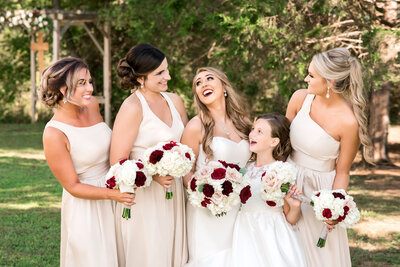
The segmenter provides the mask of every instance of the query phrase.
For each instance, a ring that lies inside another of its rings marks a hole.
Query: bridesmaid
[[[111,137],[111,129],[104,123],[99,111],[98,103],[92,95],[93,90],[92,79],[88,67],[82,60],[75,58],[67,58],[57,61],[44,70],[39,90],[39,96],[44,104],[49,108],[56,108],[55,114],[46,126],[43,135],[43,143],[46,160],[52,172],[63,187],[61,214],[61,249],[60,266],[102,266],[107,267],[118,266],[116,252],[117,252],[114,228],[113,200],[129,206],[133,205],[133,196],[118,191],[105,188],[105,182],[104,178],[109,168],[108,156]]]
[[[110,156],[110,163],[114,164],[124,158],[138,159],[148,147],[153,146],[162,141],[180,141],[183,130],[188,120],[182,100],[178,95],[164,92],[169,88],[167,84],[170,79],[167,60],[164,54],[156,48],[148,44],[140,44],[131,48],[126,57],[120,60],[116,71],[121,80],[121,86],[125,89],[131,89],[132,94],[124,101],[116,117],[112,138]],[[126,220],[122,218],[123,205],[117,204],[115,217],[116,225],[119,266],[168,267],[173,266],[180,267],[187,261],[187,254],[184,200],[184,192],[181,178],[176,180],[172,177],[153,176],[154,180],[149,187],[136,190],[135,204],[131,210],[132,219]],[[166,188],[171,188],[174,196],[172,200],[166,200],[165,195]]]
[[[191,173],[184,177],[185,187],[195,170],[200,168],[210,160],[223,160],[244,167],[250,157],[250,153],[248,140],[251,124],[246,112],[244,111],[245,103],[233,89],[226,75],[221,71],[211,67],[205,67],[197,70],[193,83],[192,89],[198,111],[198,115],[191,119],[184,131],[182,142],[192,148],[196,156],[196,162]],[[189,260],[187,267],[221,267],[228,264],[232,243],[233,229],[239,206],[230,211],[227,215],[218,218],[212,215],[207,209],[193,207],[188,201],[187,206],[187,217]]]
[[[363,84],[360,63],[344,48],[335,48],[314,56],[309,66],[309,73],[305,80],[308,84],[308,88],[294,93],[288,105],[286,115],[291,122],[290,137],[294,151],[289,159],[296,164],[298,169],[297,186],[305,195],[309,196],[315,191],[322,189],[347,189],[350,177],[349,170],[358,150],[360,142],[366,147],[370,146],[370,140],[367,133],[367,118],[364,112],[366,104],[363,94]],[[350,255],[346,230],[340,227],[333,227],[337,222],[327,221],[328,227],[334,230],[329,234],[324,248],[318,248],[316,244],[323,224],[316,219],[311,207],[302,204],[302,216],[298,224],[308,266],[351,266]]]

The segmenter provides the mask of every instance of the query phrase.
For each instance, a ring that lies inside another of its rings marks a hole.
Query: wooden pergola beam
[[[68,29],[72,25],[82,26],[88,34],[102,55],[103,57],[103,97],[96,97],[99,101],[100,104],[104,104],[104,112],[105,122],[111,127],[111,48],[111,31],[109,25],[97,25],[97,12],[93,11],[69,10],[53,9],[51,10],[41,10],[40,12],[43,17],[51,18],[53,23],[53,62],[59,59],[60,45],[60,38]],[[35,75],[36,69],[35,56],[35,52],[31,50],[31,76],[32,98],[32,123],[34,120],[36,109],[35,110],[36,96],[35,94],[36,90],[36,82]],[[91,23],[95,24],[97,29],[103,34],[103,49],[100,44],[86,23]]]

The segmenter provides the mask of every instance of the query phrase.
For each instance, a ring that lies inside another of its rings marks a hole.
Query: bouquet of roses
[[[280,161],[276,161],[270,165],[267,171],[262,174],[261,179],[261,198],[271,207],[279,207],[283,206],[284,202],[284,198],[289,189],[290,184],[294,184],[296,178],[297,170],[292,164],[285,162]]]
[[[194,154],[191,148],[183,144],[172,141],[168,142],[161,142],[154,146],[146,150],[143,155],[144,163],[149,174],[152,175],[156,175],[165,176],[169,175],[175,178],[181,177],[189,173],[192,168],[195,158]],[[173,195],[169,188],[167,189],[166,196],[167,199],[171,199]]]
[[[211,161],[209,162],[195,173],[189,182],[189,187],[188,191],[190,203],[194,206],[208,208],[214,216],[221,217],[231,210],[233,206],[238,205],[240,202],[244,204],[251,196],[250,186],[245,178],[238,165],[219,160],[220,161]]]
[[[317,219],[322,221],[329,220],[333,221],[336,220],[341,227],[348,228],[352,227],[356,223],[360,220],[360,213],[352,197],[347,194],[344,189],[330,190],[324,189],[317,192],[315,192],[311,199],[312,200],[310,204],[312,205]],[[328,232],[327,228],[325,224],[317,244],[318,247],[324,247],[325,245]]]
[[[148,175],[143,163],[139,159],[138,161],[132,160],[123,159],[117,163],[112,166],[106,175],[106,187],[111,189],[118,188],[122,193],[126,192],[130,193],[134,193],[136,188],[149,186],[152,180],[151,176]],[[126,219],[131,218],[130,207],[124,207],[122,217]]]

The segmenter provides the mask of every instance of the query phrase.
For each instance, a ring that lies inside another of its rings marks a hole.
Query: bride
[[[244,101],[233,89],[226,75],[221,71],[211,67],[204,67],[197,70],[192,86],[198,113],[187,125],[182,136],[181,142],[191,147],[196,155],[197,160],[192,171],[184,179],[185,188],[194,172],[210,160],[222,160],[244,167],[250,157],[248,138],[251,126],[250,121],[244,109]],[[214,217],[207,209],[194,207],[188,201],[187,206],[187,225],[189,256],[189,260],[185,267],[198,267],[202,266],[213,267],[224,266],[227,262],[232,243],[233,228],[239,207],[239,205],[223,217]]]

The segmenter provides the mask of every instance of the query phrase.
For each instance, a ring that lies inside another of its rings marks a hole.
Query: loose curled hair
[[[201,67],[196,72],[195,78],[200,73],[206,71],[210,72],[216,76],[222,83],[224,89],[227,93],[225,100],[226,106],[225,104],[226,115],[232,122],[242,139],[248,140],[248,135],[251,129],[251,125],[248,118],[248,114],[244,107],[246,107],[244,99],[234,90],[225,73],[213,67]],[[206,105],[201,102],[196,92],[196,83],[194,77],[192,85],[192,90],[197,108],[204,130],[204,134],[202,140],[202,148],[206,155],[207,159],[211,159],[213,155],[213,152],[211,148],[211,144],[213,137],[215,122],[211,114]]]
[[[360,64],[356,58],[352,57],[349,51],[345,48],[335,48],[318,54],[313,57],[312,61],[317,71],[322,77],[326,79],[332,90],[337,93],[348,97],[352,105],[354,113],[359,125],[359,138],[364,147],[365,152],[371,145],[371,141],[368,132],[368,120],[366,112],[366,100],[364,96],[362,73],[362,69]],[[368,153],[364,153],[365,158],[368,162],[372,162],[372,158]],[[329,82],[333,80],[333,84]]]
[[[272,155],[275,160],[286,161],[287,157],[291,154],[292,148],[290,138],[290,121],[284,116],[280,114],[263,114],[258,116],[256,120],[262,119],[267,120],[271,128],[271,137],[280,139],[277,145],[273,150]]]
[[[68,57],[57,61],[48,67],[43,71],[41,80],[40,85],[38,89],[38,95],[43,104],[50,108],[58,107],[59,103],[64,97],[69,98],[73,95],[77,86],[79,78],[79,72],[81,69],[85,69],[89,70],[88,65],[79,58]],[[64,96],[60,89],[64,87],[66,88]]]
[[[120,59],[117,68],[117,74],[120,78],[120,83],[122,88],[127,90],[131,89],[135,89],[139,88],[141,84],[137,80],[138,78],[142,78],[146,79],[146,76],[160,66],[162,62],[165,58],[165,54],[153,46],[149,44],[138,44],[130,49],[124,58]]]

